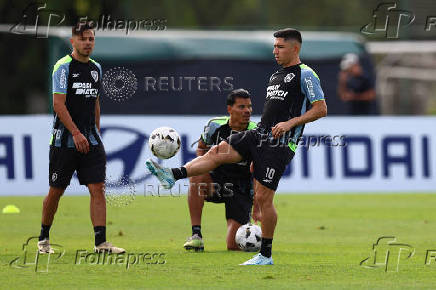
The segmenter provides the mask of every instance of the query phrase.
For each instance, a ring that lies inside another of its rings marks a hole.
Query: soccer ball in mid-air
[[[148,144],[150,149],[155,156],[161,159],[167,159],[173,157],[179,150],[181,146],[180,136],[173,128],[167,127],[159,127],[154,130],[150,135]]]
[[[244,251],[251,252],[255,252],[260,250],[261,246],[261,236],[262,234],[261,229],[258,225],[246,224],[241,226],[240,226],[236,233],[235,238],[235,240],[239,248]]]

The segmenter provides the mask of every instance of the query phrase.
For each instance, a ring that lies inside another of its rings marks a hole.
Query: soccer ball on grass
[[[260,250],[261,246],[261,238],[262,234],[261,229],[258,225],[252,225],[251,223],[240,226],[236,233],[235,237],[235,241],[239,248],[244,251],[249,252],[256,252]]]

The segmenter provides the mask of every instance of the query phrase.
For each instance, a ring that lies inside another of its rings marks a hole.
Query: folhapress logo
[[[49,32],[50,27],[56,26],[60,26],[65,20],[65,14],[60,11],[55,10],[47,8],[47,3],[31,2],[25,8],[22,12],[22,17],[17,23],[10,27],[9,31],[14,34],[30,34],[34,33],[36,38],[48,38]]]
[[[377,6],[377,8],[373,11],[372,20],[370,23],[365,25],[361,28],[361,33],[369,35],[375,34],[379,32],[384,32],[386,37],[386,38],[395,39],[399,37],[400,28],[410,25],[414,21],[415,17],[414,13],[406,10],[396,9],[397,5],[396,3],[382,3]]]
[[[394,236],[384,236],[379,238],[372,248],[372,252],[369,257],[361,261],[360,265],[366,268],[379,268],[381,267],[385,269],[385,272],[398,272],[401,257],[404,256],[408,259],[412,257],[415,253],[415,249],[410,245],[403,243],[398,243]]]
[[[29,237],[26,241],[22,246],[22,255],[15,258],[9,262],[9,267],[19,269],[32,268],[36,272],[49,272],[49,264],[62,258],[65,254],[65,250],[62,245],[54,244],[50,245],[54,253],[41,254],[37,248],[38,237]]]

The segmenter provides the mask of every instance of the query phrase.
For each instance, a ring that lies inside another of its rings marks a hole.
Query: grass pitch
[[[142,260],[127,269],[125,261],[117,264],[92,264],[89,258],[87,263],[75,264],[77,250],[93,251],[93,231],[89,216],[89,196],[74,197],[66,196],[62,198],[51,232],[51,242],[61,245],[65,251],[65,255],[58,259],[52,256],[47,268],[46,256],[39,259],[38,270],[49,269],[47,273],[35,272],[35,265],[29,263],[35,259],[36,240],[32,240],[27,249],[28,260],[24,263],[22,246],[26,239],[39,234],[42,197],[0,197],[0,208],[12,203],[21,209],[21,214],[0,214],[0,289],[97,288],[220,288],[357,289],[390,289],[433,288],[436,281],[436,260],[432,256],[436,255],[436,194],[415,194],[381,195],[369,194],[365,195],[277,195],[275,201],[279,216],[273,247],[274,266],[237,266],[254,255],[249,253],[226,251],[225,242],[226,230],[223,205],[205,204],[202,230],[205,240],[205,253],[186,252],[181,246],[190,234],[190,227],[186,197],[149,197],[139,196],[128,206],[121,208],[108,207],[108,240],[132,253],[144,255],[158,253],[165,255],[153,260],[148,255],[146,260],[165,264],[147,264]],[[384,262],[386,249],[390,249],[389,270],[394,270],[386,272],[384,267],[365,267],[358,265],[366,258],[375,256],[371,246],[382,236],[396,236],[397,242],[409,245],[414,249],[414,255],[407,259],[408,251],[401,252],[397,272],[396,267],[397,258],[394,244],[380,247],[377,262]],[[426,265],[426,250],[434,250],[427,257],[430,263]],[[15,263],[9,263],[18,257]]]

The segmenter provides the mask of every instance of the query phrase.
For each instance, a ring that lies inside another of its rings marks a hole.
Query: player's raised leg
[[[53,251],[50,247],[49,238],[49,233],[51,226],[53,222],[54,216],[57,210],[59,201],[65,190],[65,188],[59,188],[50,186],[48,194],[44,199],[43,204],[42,216],[41,229],[38,245],[38,249],[40,253],[53,253]]]
[[[90,194],[90,214],[92,223],[94,227],[95,237],[95,243],[94,252],[102,252],[106,251],[112,253],[123,253],[126,251],[124,249],[113,246],[112,244],[106,241],[106,203],[104,191],[104,182],[99,182],[101,183],[87,184]]]
[[[218,145],[212,147],[205,155],[197,157],[183,166],[178,168],[163,168],[158,164],[149,159],[146,161],[146,165],[151,174],[157,177],[164,188],[169,189],[174,185],[176,180],[204,174],[216,168],[222,164],[229,163],[235,163],[240,162],[243,158],[237,151],[233,149],[231,145],[225,141],[223,141]]]

